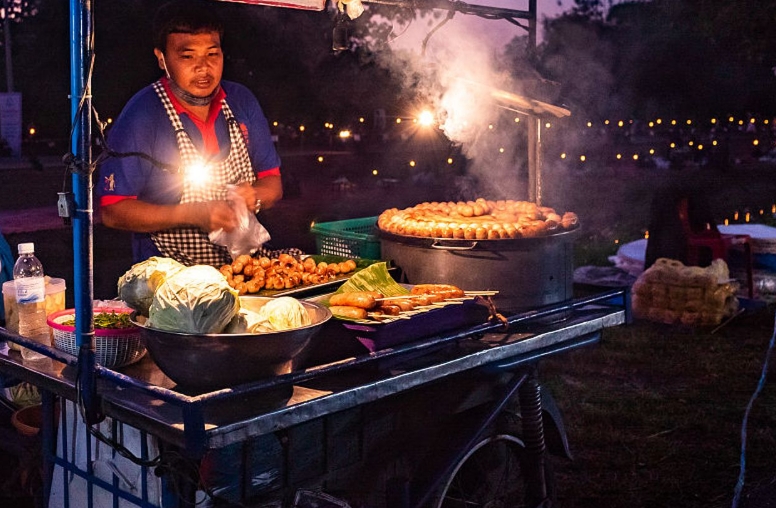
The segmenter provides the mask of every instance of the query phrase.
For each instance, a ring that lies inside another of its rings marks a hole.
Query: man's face
[[[223,69],[223,54],[221,48],[219,35],[216,31],[196,34],[176,33],[169,34],[167,38],[166,50],[164,54],[158,49],[154,50],[162,70],[165,66],[172,80],[185,91],[195,96],[204,97],[212,93],[220,83]]]

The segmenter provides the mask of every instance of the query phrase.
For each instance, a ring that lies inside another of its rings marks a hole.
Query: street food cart
[[[150,356],[119,370],[95,362],[92,281],[91,110],[92,2],[71,0],[72,113],[75,121],[72,164],[74,200],[61,203],[60,212],[73,221],[76,355],[35,343],[0,328],[0,337],[45,354],[51,361],[33,366],[24,364],[16,350],[0,349],[0,375],[37,385],[43,400],[44,501],[51,506],[133,506],[144,507],[209,505],[296,507],[331,506],[441,507],[464,506],[550,506],[553,488],[546,468],[546,451],[568,456],[562,421],[538,379],[537,364],[542,358],[597,342],[605,328],[625,323],[631,318],[627,290],[616,290],[577,299],[570,298],[504,315],[483,301],[480,318],[447,325],[459,314],[449,309],[420,334],[383,333],[392,340],[360,349],[349,330],[332,320],[315,337],[311,356],[286,373],[210,390],[184,390],[166,376]],[[535,36],[536,1],[529,1],[529,11],[511,13],[528,20]],[[331,352],[346,343],[340,356],[314,355],[316,349]],[[540,201],[540,184],[534,180],[533,199]]]
[[[87,417],[78,380],[79,364],[75,356],[1,332],[2,336],[49,355],[55,360],[44,369],[25,366],[17,352],[0,350],[0,371],[31,383],[42,389],[45,411],[43,435],[47,475],[61,501],[55,506],[104,506],[108,502],[128,506],[187,506],[210,496],[249,506],[320,506],[292,500],[306,496],[327,496],[368,506],[454,506],[461,495],[476,507],[497,499],[504,503],[525,495],[529,506],[540,506],[550,495],[544,476],[545,449],[567,455],[562,423],[539,382],[536,363],[543,358],[597,342],[605,328],[625,323],[629,318],[628,292],[616,290],[508,316],[504,322],[487,320],[320,365],[303,365],[289,373],[207,393],[181,394],[149,357],[118,371],[95,365],[99,417],[106,420],[89,425],[79,420]],[[500,459],[485,471],[476,470],[474,456],[479,451]],[[228,478],[228,487],[216,493],[202,486],[219,475]],[[475,478],[489,482],[485,491],[459,485],[458,480],[472,482]],[[318,341],[347,340],[344,329],[334,329],[333,335],[322,334]],[[206,458],[215,449],[223,452],[214,466]],[[56,401],[76,401],[60,405],[57,434]],[[497,483],[491,476],[512,478],[509,483]],[[199,465],[208,463],[210,471],[199,471]],[[160,476],[165,487],[155,486]]]

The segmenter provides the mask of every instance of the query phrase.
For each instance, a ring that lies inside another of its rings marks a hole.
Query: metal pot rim
[[[548,243],[567,242],[575,240],[580,234],[581,229],[579,224],[572,229],[564,230],[548,235],[510,239],[491,239],[479,240],[413,236],[391,233],[377,228],[378,236],[384,240],[420,247],[444,250],[453,250],[458,249],[471,250],[479,248],[490,250],[494,250],[514,248],[524,248]]]

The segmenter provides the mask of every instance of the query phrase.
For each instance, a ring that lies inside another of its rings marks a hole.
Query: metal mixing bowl
[[[311,324],[300,328],[270,333],[254,334],[191,334],[158,330],[147,327],[132,314],[132,321],[140,327],[149,353],[159,368],[173,381],[188,391],[209,391],[233,386],[291,372],[325,322],[332,318],[329,309],[319,304],[300,300],[311,318]],[[273,298],[247,296],[240,298],[242,308],[256,311]]]

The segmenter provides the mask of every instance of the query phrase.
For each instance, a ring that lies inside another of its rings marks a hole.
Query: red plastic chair
[[[687,264],[697,266],[705,260],[722,259],[729,263],[730,250],[742,247],[747,278],[747,287],[749,299],[753,298],[754,293],[753,272],[753,259],[751,245],[751,237],[747,235],[722,234],[715,224],[705,223],[706,229],[698,231],[691,227],[688,211],[688,201],[685,197],[679,201],[679,217],[686,236],[687,258]]]

